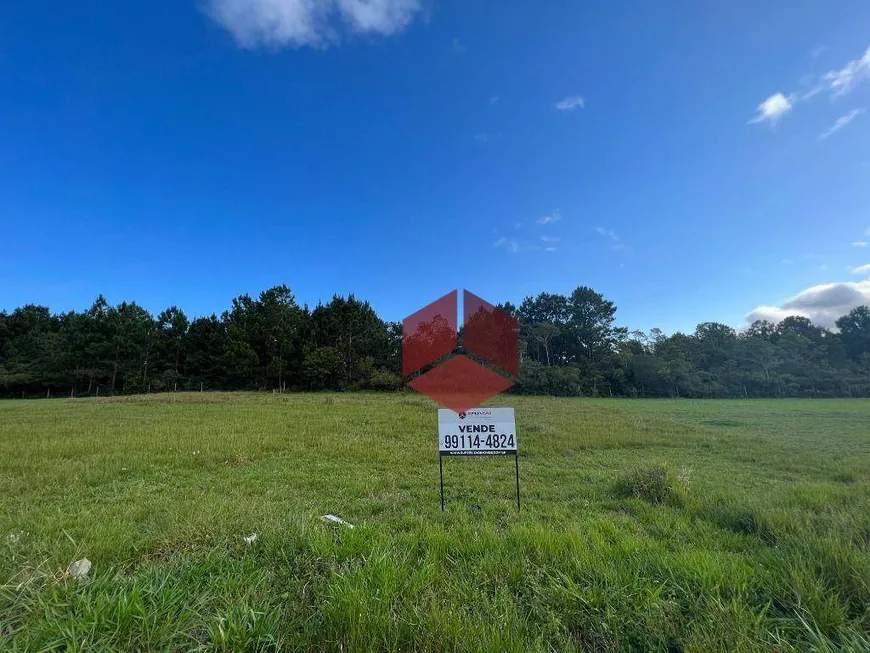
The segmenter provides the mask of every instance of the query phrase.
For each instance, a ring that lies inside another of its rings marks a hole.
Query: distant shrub
[[[685,489],[673,473],[666,466],[659,464],[653,464],[633,469],[619,479],[616,486],[617,493],[621,496],[626,497],[638,498],[653,504],[671,503],[677,505],[682,505],[685,495]]]
[[[548,366],[530,359],[524,359],[520,368],[519,382],[512,391],[521,394],[561,396],[577,396],[583,394],[582,381],[582,376],[578,368],[570,365],[558,365]]]
[[[395,373],[385,369],[380,369],[373,372],[369,381],[369,387],[374,390],[387,391],[392,391],[400,389],[404,383],[403,379]]]

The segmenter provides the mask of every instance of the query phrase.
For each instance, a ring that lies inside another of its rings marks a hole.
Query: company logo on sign
[[[519,329],[517,319],[466,290],[463,294],[463,347],[461,353],[458,346],[458,292],[454,290],[403,320],[403,375],[408,377],[428,367],[432,367],[409,382],[409,386],[455,412],[471,415],[484,415],[487,411],[470,411],[482,402],[510,388],[519,374]],[[487,363],[495,369],[483,365],[480,361]]]

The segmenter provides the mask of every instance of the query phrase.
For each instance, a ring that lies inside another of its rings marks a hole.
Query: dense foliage
[[[401,324],[383,321],[366,301],[338,296],[312,310],[298,304],[286,285],[261,292],[259,298],[241,295],[224,314],[190,319],[176,306],[154,316],[133,302],[111,306],[101,295],[87,311],[53,315],[47,307],[30,305],[0,314],[0,395],[9,396],[91,395],[183,390],[242,389],[305,390],[361,388],[391,390],[401,388]],[[517,393],[562,395],[707,397],[870,396],[870,309],[863,305],[837,320],[837,331],[826,330],[801,317],[790,317],[777,324],[756,321],[743,333],[719,323],[701,323],[693,333],[631,332],[615,325],[616,306],[591,288],[580,287],[568,296],[544,293],[502,308],[519,318],[522,361]]]

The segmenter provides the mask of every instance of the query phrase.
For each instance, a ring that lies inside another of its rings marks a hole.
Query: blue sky
[[[154,312],[176,303],[193,316],[224,310],[233,296],[284,283],[311,306],[339,291],[369,299],[384,318],[398,319],[454,288],[467,288],[494,303],[588,284],[618,304],[618,322],[632,328],[692,329],[698,321],[722,321],[739,327],[747,319],[796,312],[825,321],[870,297],[870,215],[870,4],[865,2],[587,3],[563,1],[479,3],[444,0],[158,0],[148,3],[4,3],[0,15],[0,309],[36,301],[57,311],[86,308],[99,292],[113,302],[135,300]]]

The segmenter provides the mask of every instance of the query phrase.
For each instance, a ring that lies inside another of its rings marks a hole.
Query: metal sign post
[[[440,488],[441,508],[443,512],[445,507],[444,498],[444,492],[443,469],[443,459],[441,455],[439,455],[439,461],[440,483]]]
[[[439,461],[441,508],[444,509],[443,456],[513,456],[515,460],[517,509],[520,510],[520,490],[517,437],[514,412],[514,408],[478,408],[458,413],[448,409],[439,409]]]

